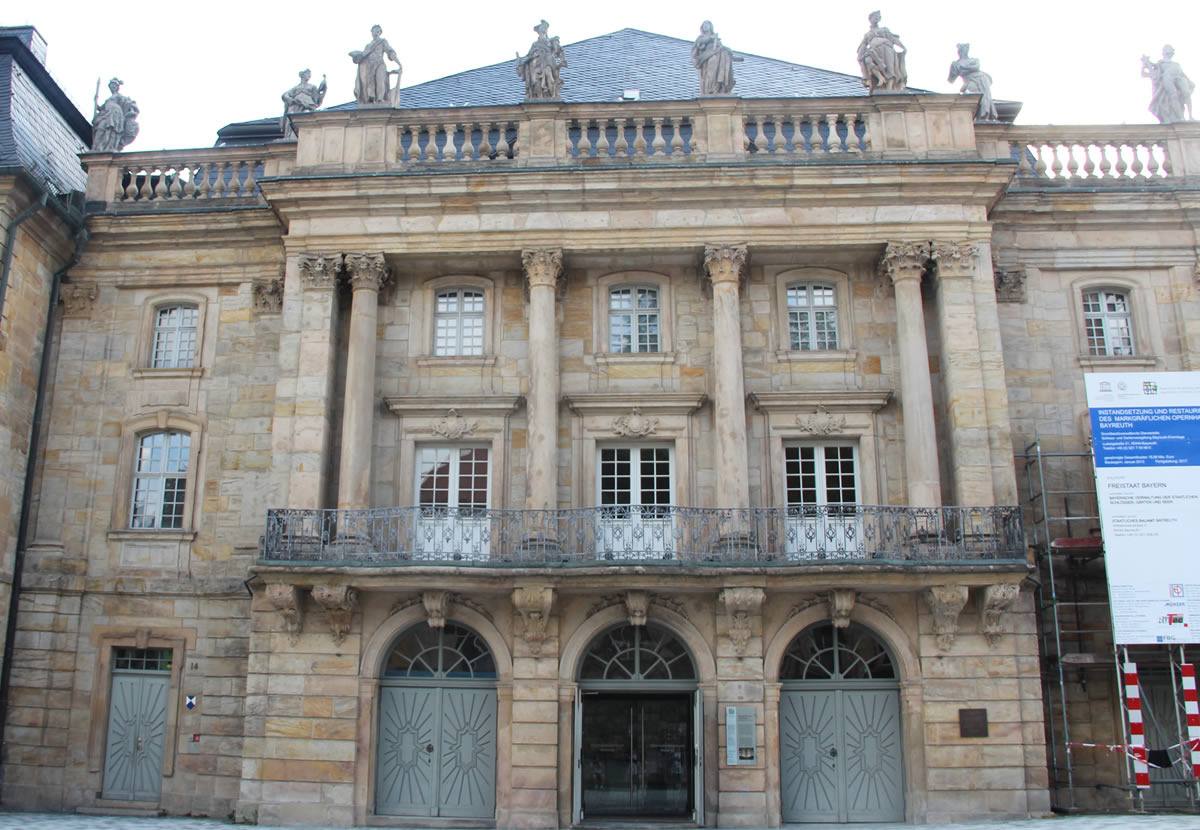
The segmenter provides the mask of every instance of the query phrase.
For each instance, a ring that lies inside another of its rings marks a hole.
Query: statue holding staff
[[[139,132],[139,126],[136,119],[140,112],[136,102],[131,98],[118,93],[124,82],[114,77],[109,81],[110,96],[102,105],[99,101],[99,90],[100,82],[98,78],[94,102],[93,133],[92,152],[118,152],[133,141]]]
[[[382,36],[382,28],[377,24],[371,28],[372,40],[360,51],[356,50],[349,53],[351,59],[358,67],[354,89],[355,99],[359,106],[368,105],[395,106],[399,87],[402,67],[395,51]],[[385,60],[385,56],[398,65],[396,70],[388,70]],[[393,74],[397,76],[394,89],[390,85],[390,78]]]

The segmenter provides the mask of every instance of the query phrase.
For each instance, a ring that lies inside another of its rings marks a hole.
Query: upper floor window
[[[488,508],[489,452],[487,447],[467,447],[451,445],[432,445],[419,448],[417,458],[417,492],[418,506],[425,508]]]
[[[1085,330],[1089,354],[1095,356],[1125,356],[1134,354],[1133,335],[1129,295],[1123,291],[1107,289],[1082,292],[1082,300]]]
[[[434,342],[433,355],[438,356],[478,356],[483,354],[485,298],[483,290],[470,288],[455,288],[437,291],[435,297],[434,330]]]
[[[199,309],[192,305],[170,305],[156,308],[150,362],[151,368],[189,368],[194,367],[199,317]]]
[[[810,444],[798,444],[784,446],[784,466],[786,502],[790,513],[802,513],[808,507],[842,507],[858,504],[858,485],[854,445],[834,444],[830,445]]]
[[[661,351],[659,290],[652,287],[626,287],[613,288],[609,292],[609,351],[613,353],[656,353]]]
[[[187,432],[164,431],[150,433],[139,437],[137,444],[129,526],[134,529],[183,529],[190,457],[190,436]]]
[[[831,350],[838,348],[837,304],[837,294],[835,286],[822,283],[790,283],[786,289],[786,296],[789,348],[794,351]]]

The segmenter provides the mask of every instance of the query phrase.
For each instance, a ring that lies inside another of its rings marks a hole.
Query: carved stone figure
[[[139,126],[136,119],[140,112],[136,102],[131,98],[118,93],[124,82],[114,77],[109,82],[110,97],[101,105],[99,101],[99,81],[94,102],[95,112],[92,124],[93,133],[92,152],[117,152],[132,142],[138,134]]]
[[[372,40],[360,51],[353,51],[349,53],[351,59],[358,67],[354,90],[355,99],[358,105],[374,105],[395,106],[397,102],[402,66],[394,50],[382,35],[382,28],[377,24],[371,28]],[[397,70],[388,70],[384,56],[397,64]],[[393,73],[397,76],[394,88],[390,84],[390,77]]]
[[[1162,51],[1162,60],[1156,63],[1150,60],[1148,56],[1142,55],[1142,77],[1150,77],[1152,84],[1152,97],[1149,110],[1161,123],[1174,123],[1192,119],[1192,109],[1191,98],[1196,86],[1184,73],[1178,63],[1173,61],[1174,51],[1173,46],[1165,45]]]
[[[980,98],[975,119],[977,121],[998,121],[998,117],[991,91],[992,80],[990,75],[980,70],[980,61],[976,58],[969,57],[970,43],[957,43],[958,59],[951,64],[948,81],[952,83],[961,78],[962,82],[961,94],[979,94]]]
[[[885,27],[880,26],[881,15],[880,11],[873,11],[869,16],[871,27],[863,37],[858,49],[857,55],[862,73],[862,83],[874,94],[878,92],[904,92],[907,86],[907,74],[905,65],[906,49],[898,36]]]
[[[327,90],[326,81],[324,74],[319,86],[311,85],[311,72],[308,68],[299,72],[300,83],[283,93],[282,98],[284,105],[284,114],[282,118],[282,126],[285,139],[295,138],[296,134],[288,116],[295,113],[310,112],[314,111],[320,107]]]
[[[567,67],[567,62],[558,37],[547,38],[548,22],[543,19],[533,28],[538,35],[537,40],[532,44],[527,55],[523,57],[517,54],[516,74],[525,82],[527,101],[559,99],[562,83],[559,69]]]
[[[720,39],[715,33],[711,21],[702,22],[700,34],[694,42],[691,53],[693,63],[699,72],[701,96],[730,94],[735,84],[732,62],[743,60],[734,56],[731,50],[723,45]]]

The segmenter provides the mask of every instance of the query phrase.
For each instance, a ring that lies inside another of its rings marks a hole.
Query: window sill
[[[857,358],[857,351],[852,349],[838,349],[834,350],[776,350],[775,355],[777,362],[792,363],[812,362],[817,361],[833,361],[854,362]]]
[[[496,356],[424,356],[416,358],[416,366],[435,368],[441,367],[456,368],[466,367],[471,368],[484,368],[494,366],[496,362]]]
[[[627,364],[660,365],[671,364],[675,362],[675,352],[631,352],[629,353],[594,353],[592,357],[597,366],[606,366],[612,364]]]
[[[165,542],[190,542],[194,540],[197,533],[193,530],[132,529],[110,530],[107,535],[108,541],[137,541],[144,542],[148,541]]]
[[[183,368],[163,368],[139,367],[132,370],[133,378],[138,379],[193,379],[203,377],[204,369],[199,367]]]
[[[1159,359],[1153,356],[1130,355],[1126,356],[1108,355],[1080,355],[1079,360],[1080,366],[1086,369],[1112,369],[1135,368],[1148,369],[1156,367],[1159,363]]]

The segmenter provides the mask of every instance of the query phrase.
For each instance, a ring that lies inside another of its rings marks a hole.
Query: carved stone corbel
[[[336,644],[341,644],[345,639],[350,629],[353,614],[357,607],[358,599],[357,589],[344,585],[317,585],[312,588],[312,596],[326,611],[332,638]]]
[[[447,591],[426,591],[421,594],[421,599],[427,614],[427,623],[432,628],[444,628],[446,621],[446,612],[451,594]]]
[[[981,630],[989,645],[994,645],[1003,634],[1002,616],[1009,609],[1020,593],[1020,585],[1013,583],[987,585],[978,595],[978,600]]]
[[[64,316],[71,317],[89,317],[99,293],[98,286],[95,282],[72,282],[61,284],[59,297],[63,307]]]
[[[301,632],[303,621],[303,597],[300,589],[294,585],[279,583],[268,583],[265,587],[265,596],[271,604],[280,614],[284,621],[290,642],[295,644]]]
[[[969,277],[974,275],[978,256],[978,245],[968,242],[952,242],[934,241],[931,247],[931,258],[937,263],[939,276],[960,276]]]
[[[275,279],[268,282],[257,282],[252,284],[252,290],[253,310],[257,315],[281,313],[284,291],[284,283],[282,279]]]
[[[753,620],[760,610],[766,594],[762,588],[741,587],[723,589],[720,598],[728,618],[729,635],[735,654],[742,656],[746,653],[753,631]]]
[[[523,636],[531,652],[536,655],[541,653],[542,646],[547,638],[547,630],[554,598],[554,587],[549,585],[529,585],[515,588],[512,595],[513,606],[523,620]]]
[[[631,626],[646,626],[650,596],[646,591],[634,590],[624,593],[624,601],[628,614],[628,621]]]
[[[850,625],[850,619],[857,597],[857,592],[853,589],[833,589],[829,595],[829,607],[832,622],[835,628],[844,629]]]
[[[342,254],[338,253],[330,254],[315,254],[305,253],[298,256],[298,263],[301,276],[304,286],[309,289],[331,289],[335,286],[337,278],[342,266]]]
[[[1026,283],[1027,275],[1025,267],[1015,267],[1011,268],[994,268],[994,279],[996,299],[998,303],[1024,303],[1026,299]]]
[[[958,629],[958,617],[968,598],[968,587],[964,585],[930,586],[922,593],[932,613],[933,626],[939,648],[944,651],[949,650],[952,645]]]

